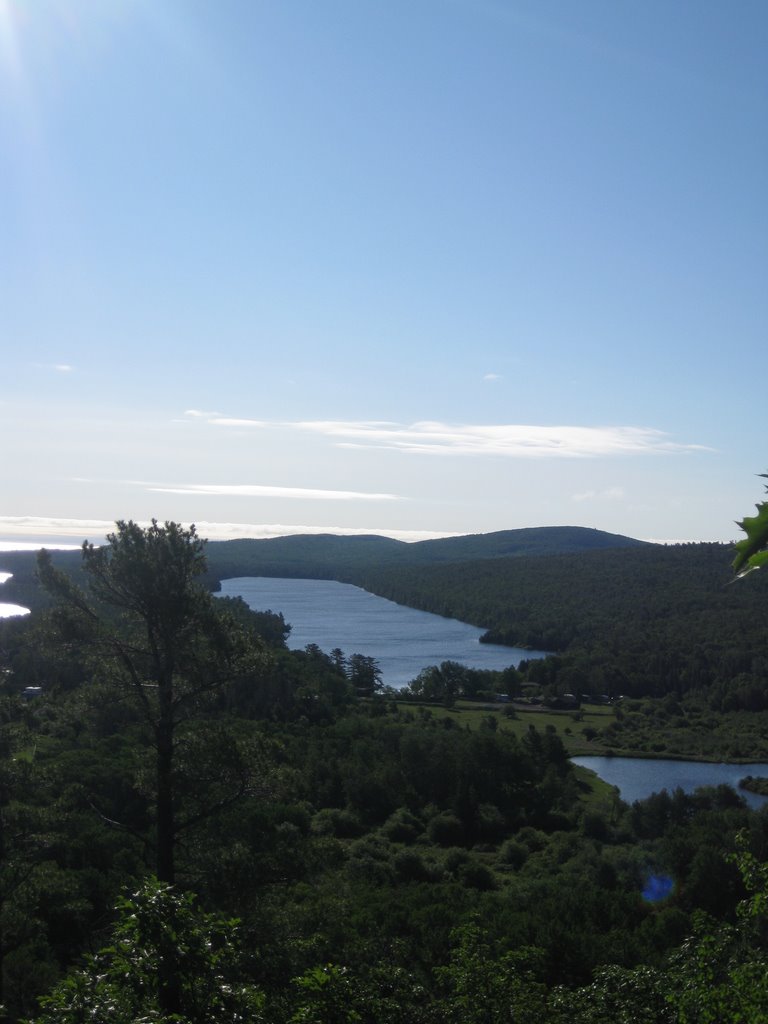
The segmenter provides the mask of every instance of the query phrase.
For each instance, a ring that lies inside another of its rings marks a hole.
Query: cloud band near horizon
[[[370,501],[396,501],[403,500],[400,496],[388,493],[365,492],[266,485],[194,484],[167,485],[157,484],[143,484],[146,490],[155,493],[201,496],[256,497],[269,497],[311,500],[349,501],[353,500]]]
[[[351,527],[332,525],[281,524],[214,522],[196,519],[195,525],[200,536],[212,540],[247,539],[265,539],[293,535],[314,535],[331,534],[347,536],[377,535],[408,542],[457,536],[456,532],[442,531],[396,529],[384,527]],[[49,537],[76,543],[61,543],[63,547],[77,548],[86,537],[97,543],[115,529],[115,522],[110,520],[84,519],[72,519],[57,517],[0,517],[0,539],[0,551],[45,546]],[[149,526],[149,520],[141,520],[138,525]],[[16,544],[7,538],[17,538]]]
[[[189,409],[186,415],[202,419],[213,426],[229,428],[294,430],[329,437],[338,447],[391,450],[420,455],[498,456],[516,458],[585,458],[605,456],[645,454],[678,454],[713,450],[705,446],[672,441],[664,431],[652,428],[625,426],[600,426],[596,427],[511,424],[485,425],[449,424],[433,421],[421,421],[408,425],[385,421],[269,421],[201,414]]]

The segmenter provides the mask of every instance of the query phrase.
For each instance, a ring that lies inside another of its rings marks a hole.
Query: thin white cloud
[[[283,425],[279,423],[243,418],[236,418],[216,416],[209,419],[209,422],[217,426],[236,427],[268,428]]]
[[[51,550],[77,550],[81,548],[81,543],[72,543],[62,542],[54,535],[48,534],[33,540],[4,540],[0,539],[0,552],[25,551],[37,551],[44,547]]]
[[[195,409],[187,409],[184,413],[185,416],[195,419],[201,419],[212,420],[221,415],[220,413],[211,411],[206,411]]]
[[[278,428],[304,431],[332,436],[349,436],[350,432],[372,432],[384,429],[396,429],[398,424],[388,421],[334,421],[330,420],[316,421],[270,421],[245,418],[214,416],[209,419],[210,423],[217,426],[232,427],[245,427],[259,429],[271,429]]]
[[[48,371],[53,371],[58,373],[67,374],[73,372],[74,368],[71,364],[65,363],[37,363],[32,364],[35,368]]]
[[[578,502],[597,500],[621,500],[626,496],[622,487],[611,487],[600,491],[591,490],[575,494],[571,496],[571,500]]]
[[[446,424],[441,422],[425,421],[404,425],[386,421],[267,421],[243,418],[214,417],[208,421],[215,426],[294,430],[332,437],[340,447],[396,450],[412,454],[433,455],[487,455],[521,458],[557,457],[574,458],[642,454],[677,454],[695,451],[711,451],[706,446],[674,442],[663,432],[652,428],[621,426],[590,427],[505,424],[487,425]]]
[[[349,501],[353,500],[376,501],[392,501],[401,500],[397,495],[384,493],[262,485],[192,484],[166,485],[158,484],[144,484],[149,492],[187,495],[243,497],[284,498],[307,500],[326,500]]]
[[[76,539],[80,541],[89,534],[103,536],[114,527],[114,522],[106,520],[88,519],[72,519],[56,517],[41,517],[27,516],[23,517],[4,516],[0,518],[0,535],[7,537],[17,537],[21,540],[43,537],[52,537]]]
[[[503,379],[501,375],[496,373],[488,373],[483,376],[483,380],[487,382],[497,382]]]
[[[437,422],[420,422],[407,427],[377,427],[358,424],[334,425],[332,429],[323,429],[318,425],[302,424],[303,429],[318,429],[332,436],[346,438],[345,445],[370,448],[387,448],[415,454],[452,455],[488,455],[518,458],[562,457],[571,458],[616,455],[680,452],[694,450],[701,446],[679,444],[671,441],[660,431],[645,428],[518,425],[450,425]]]
[[[397,501],[404,500],[402,496],[389,493],[352,491],[335,489],[325,489],[272,485],[248,484],[216,484],[168,483],[133,480],[110,481],[124,486],[139,487],[151,493],[209,496],[283,498],[309,500],[338,500]],[[105,482],[83,477],[73,477],[73,482],[89,484],[105,483]]]

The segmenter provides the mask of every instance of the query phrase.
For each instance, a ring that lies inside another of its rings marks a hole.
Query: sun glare
[[[18,40],[18,31],[17,24],[22,14],[17,3],[12,0],[0,0],[0,68],[14,80],[19,80],[21,72],[21,64]]]
[[[72,55],[73,47],[88,49],[102,38],[105,30],[111,38],[113,25],[126,9],[123,0],[115,0],[96,6],[77,0],[0,0],[0,70],[17,81],[30,73],[27,62],[43,66],[61,58],[67,59]]]
[[[0,81],[10,82],[17,99],[25,98],[25,107],[32,99],[29,93],[37,94],[41,79],[48,79],[50,75],[87,73],[87,64],[109,59],[110,51],[125,30],[139,25],[153,35],[175,45],[184,45],[185,28],[160,5],[149,0],[0,0]]]
[[[122,19],[128,9],[127,0],[116,0],[95,4],[88,0],[0,0],[0,105],[13,119],[19,142],[34,147],[40,142],[46,117],[47,98],[58,93],[68,78],[88,74],[89,61],[99,60],[116,38]]]

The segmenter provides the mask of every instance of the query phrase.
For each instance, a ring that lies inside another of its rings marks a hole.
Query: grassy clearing
[[[615,719],[613,709],[600,706],[587,706],[580,711],[581,721],[574,720],[574,713],[537,708],[529,710],[514,709],[516,717],[510,717],[504,713],[505,705],[480,705],[474,702],[458,701],[454,707],[408,702],[397,702],[401,709],[420,710],[437,718],[452,719],[459,728],[478,730],[489,726],[490,721],[494,721],[497,729],[512,733],[521,739],[532,726],[540,731],[553,730],[559,736],[570,756],[600,753],[581,732],[585,727],[599,731]],[[602,813],[609,817],[618,798],[616,789],[606,783],[590,770],[576,766],[575,770],[584,802],[590,810]]]
[[[540,707],[513,705],[514,718],[504,713],[512,705],[458,701],[454,708],[398,701],[400,708],[422,709],[436,717],[450,717],[462,728],[476,729],[490,726],[522,736],[532,726],[541,732],[551,731],[559,736],[570,756],[611,755],[626,757],[664,758],[737,763],[768,760],[768,711],[744,711],[716,712],[694,697],[670,706],[669,698],[657,699],[644,698],[624,701],[617,706],[583,705],[578,711],[550,710]]]
[[[605,752],[595,748],[583,730],[588,729],[598,733],[614,720],[614,710],[607,707],[586,705],[577,712],[553,711],[538,707],[522,709],[517,704],[514,708],[514,717],[509,717],[504,711],[511,705],[486,705],[465,701],[458,701],[450,708],[433,704],[418,704],[411,702],[397,702],[400,709],[412,709],[423,708],[437,718],[451,718],[459,727],[474,730],[487,727],[490,721],[496,721],[496,728],[513,733],[520,739],[532,726],[541,732],[554,731],[560,738],[569,754],[573,756]]]

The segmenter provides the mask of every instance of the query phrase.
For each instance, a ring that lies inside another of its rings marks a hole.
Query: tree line
[[[355,579],[358,585],[399,603],[465,621],[486,629],[485,641],[554,652],[550,664],[532,665],[530,669],[563,692],[579,691],[636,697],[697,692],[711,694],[713,707],[723,710],[762,710],[768,708],[768,577],[757,572],[738,584],[733,583],[732,552],[725,544],[693,544],[631,548],[564,555],[502,559],[405,569],[370,569]]]

